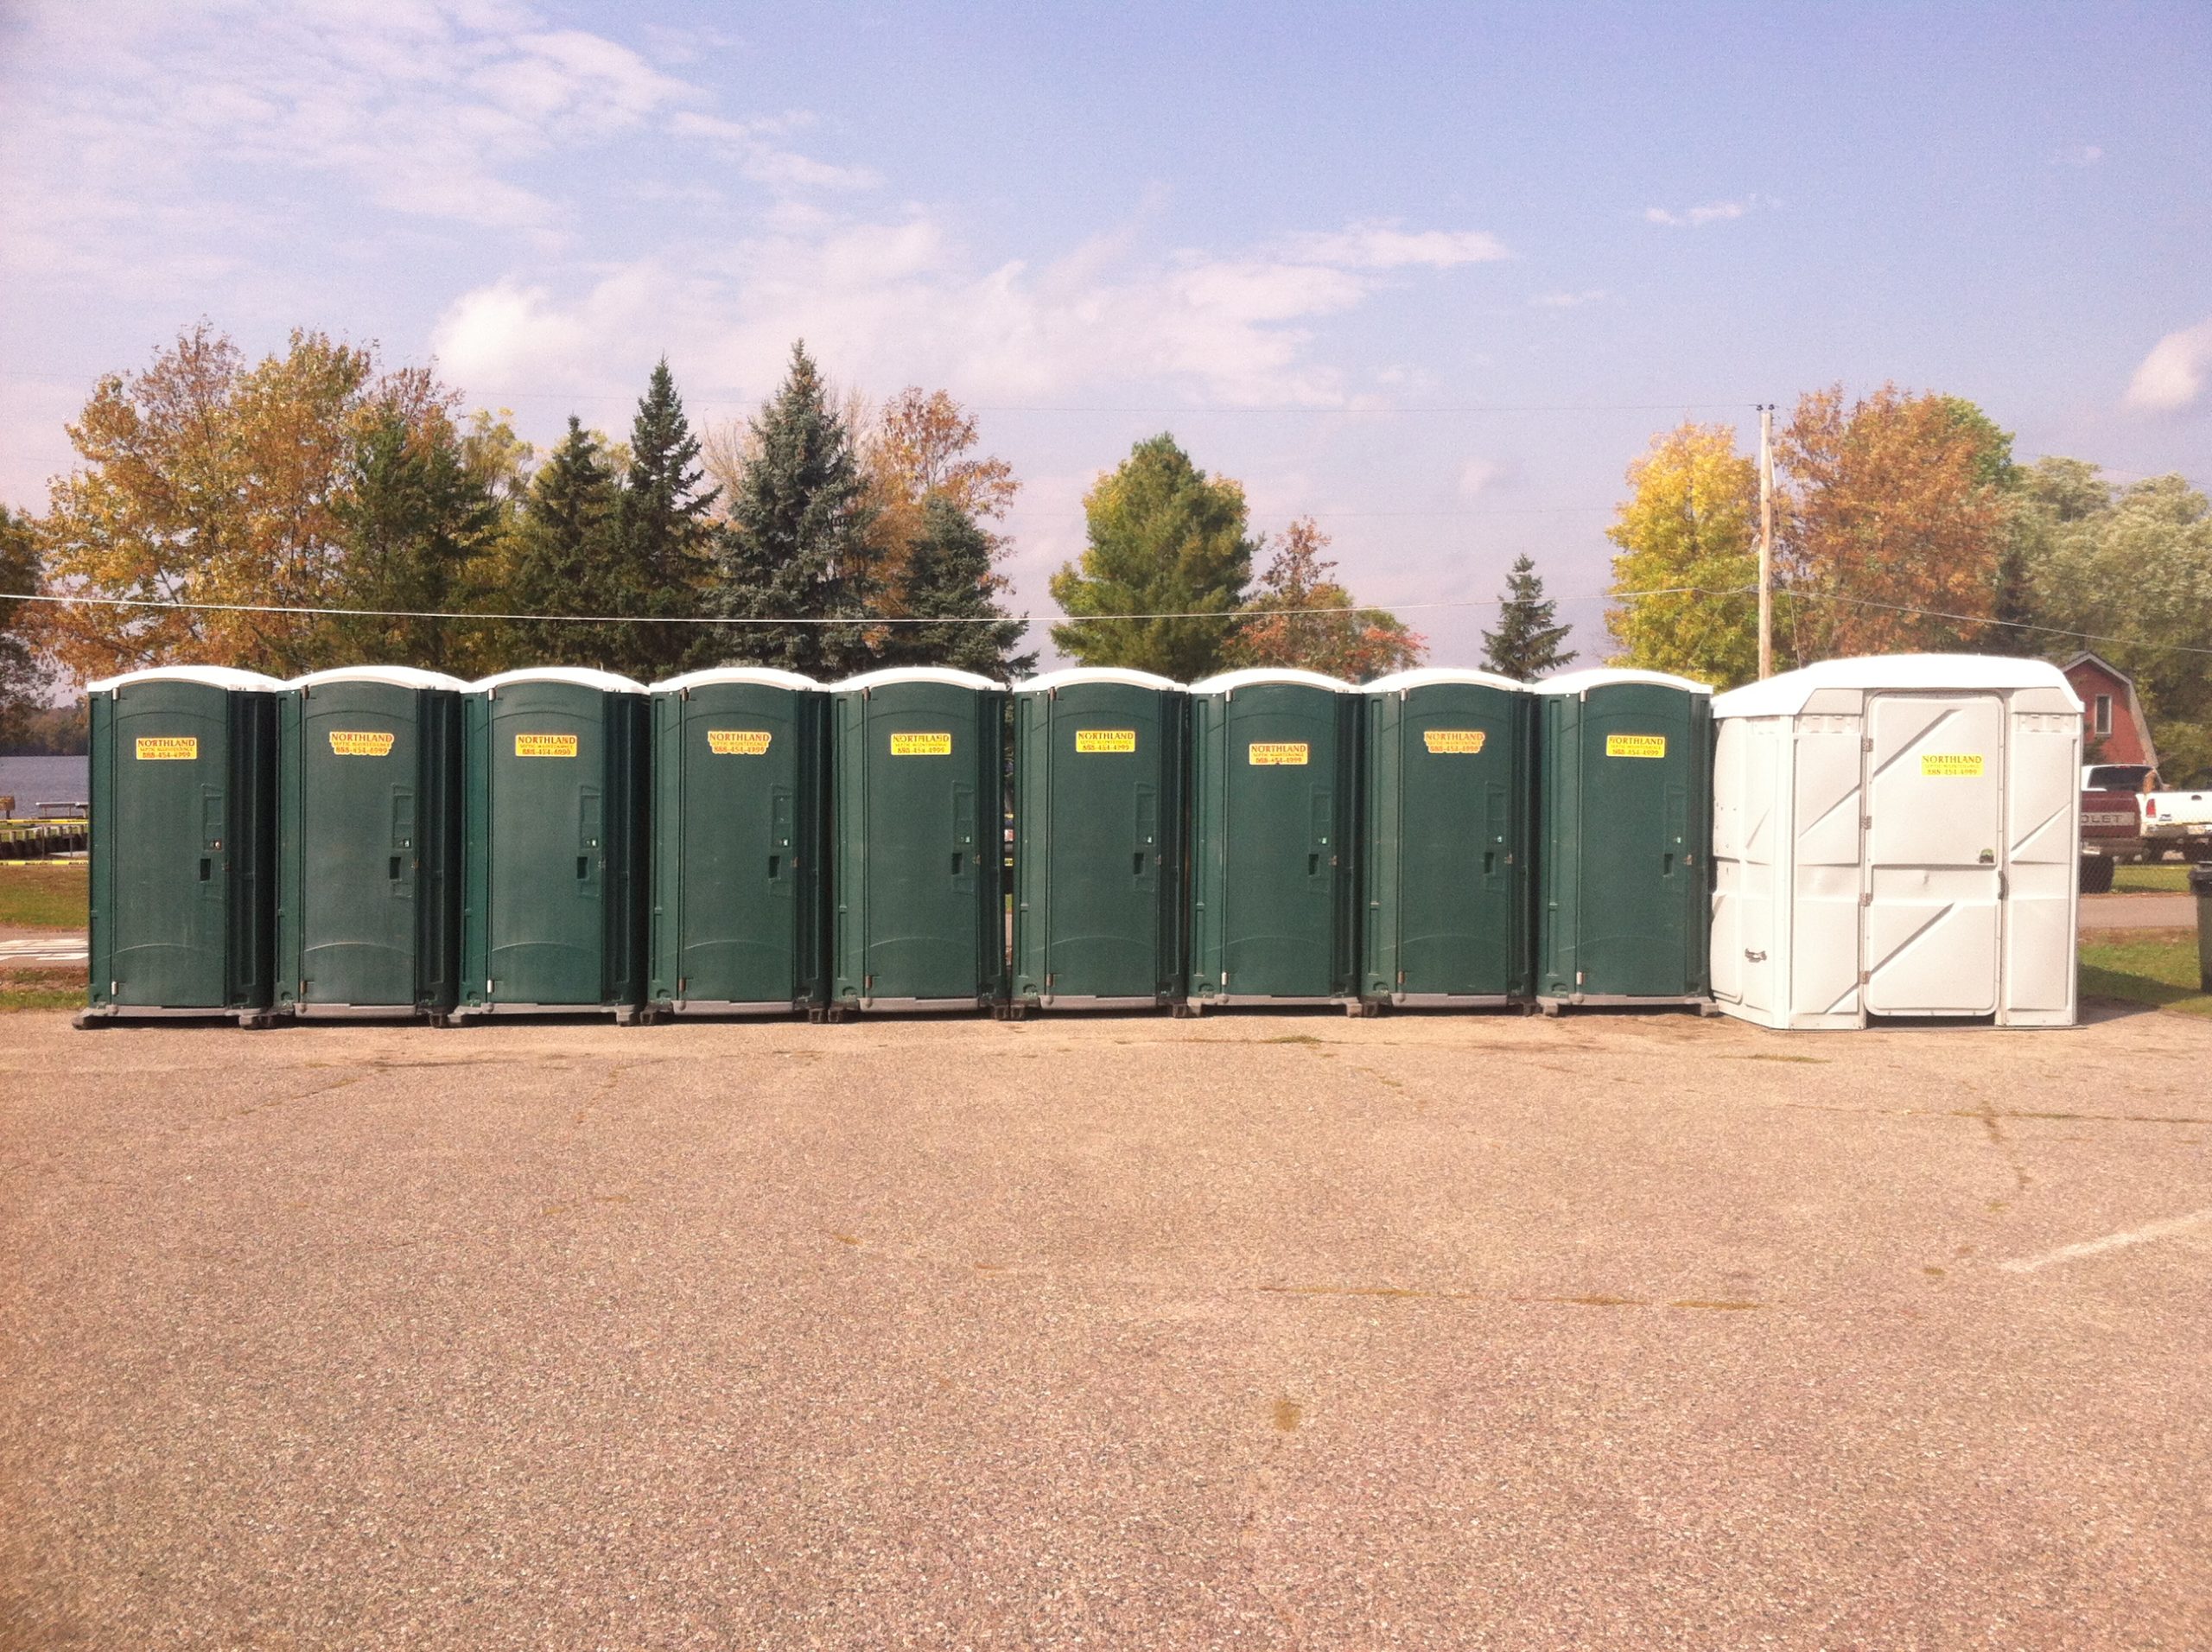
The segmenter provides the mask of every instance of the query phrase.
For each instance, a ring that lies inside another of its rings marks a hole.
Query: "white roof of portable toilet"
[[[1183,690],[1184,685],[1166,677],[1129,668],[1110,667],[1078,667],[1058,670],[1028,678],[1013,686],[1014,693],[1043,692],[1087,683],[1111,683],[1160,690]]]
[[[1315,672],[1289,668],[1255,667],[1238,670],[1213,676],[1190,686],[1192,695],[1229,693],[1241,688],[1269,683],[1304,685],[1341,693],[1355,692],[1353,686],[1340,680]]]
[[[1594,668],[1543,679],[1531,686],[1535,693],[1573,696],[1605,686],[1637,683],[1671,688],[1688,692],[1711,695],[1713,691],[1711,685],[1675,675],[1641,669],[1606,667]]]
[[[486,677],[468,685],[472,692],[484,692],[514,684],[535,682],[565,683],[612,692],[645,693],[645,686],[626,677],[591,668],[557,666],[523,668]]]
[[[321,684],[346,682],[376,682],[398,687],[420,689],[432,689],[466,691],[469,684],[448,674],[400,665],[359,665],[330,669],[296,677],[284,685],[289,689],[309,689]]]
[[[854,677],[829,686],[835,692],[867,689],[901,683],[930,683],[985,690],[1000,690],[1004,685],[976,674],[948,668],[924,666],[887,668]]]
[[[2046,661],[2003,657],[1955,654],[1903,654],[1845,658],[1822,662],[1732,690],[1717,697],[1713,708],[1715,718],[1793,715],[1803,710],[1813,694],[1822,689],[1878,691],[2005,690],[2055,689],[2064,692],[2077,712],[2081,703],[2061,670]]]
[[[87,684],[87,692],[108,692],[137,683],[166,681],[192,683],[229,690],[280,690],[287,685],[281,680],[244,669],[202,664],[178,664],[139,669]]]
[[[775,668],[741,665],[704,668],[652,684],[651,693],[681,693],[695,689],[720,684],[761,685],[798,690],[817,690],[823,685],[804,675]]]
[[[1411,669],[1386,676],[1361,685],[1362,693],[1389,693],[1440,684],[1472,684],[1494,687],[1510,691],[1526,692],[1529,687],[1528,683],[1476,668],[1428,666]]]

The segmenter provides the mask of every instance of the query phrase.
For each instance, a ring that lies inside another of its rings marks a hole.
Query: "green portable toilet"
[[[652,691],[653,854],[648,1004],[658,1013],[789,1013],[818,1005],[823,997],[827,695],[807,677],[766,668],[728,667],[698,671],[656,684]]]
[[[1022,683],[1014,691],[1014,905],[1010,998],[1013,1014],[1029,1007],[1151,1007],[1178,1003],[1182,996],[1183,776],[1187,748],[1188,697],[1180,685],[1152,674],[1114,667],[1055,671]]]
[[[1213,677],[1190,689],[1192,722],[1190,1007],[1345,1003],[1357,1008],[1355,856],[1360,700],[1351,685],[1311,672],[1258,667]]]
[[[549,667],[512,671],[480,680],[463,696],[463,898],[461,1016],[611,1010],[625,1023],[636,1020],[644,988],[648,733],[647,690],[629,678],[585,668]]]
[[[188,665],[142,670],[93,683],[88,689],[91,782],[88,1002],[80,1026],[123,1017],[227,1015],[255,1026],[269,1020],[273,942],[273,863],[276,697],[284,684],[260,674],[224,667]]]
[[[993,1006],[1004,996],[1005,956],[1002,828],[1007,694],[1000,685],[976,675],[941,668],[897,668],[851,678],[832,689],[832,978],[830,1013],[840,1017],[856,1010],[947,1010]]]
[[[1645,670],[1605,669],[1568,674],[1535,684],[1538,827],[1536,994],[1547,1014],[1567,1004],[1625,1005],[1707,1002],[1712,750],[1711,689],[1689,679]]]
[[[322,671],[292,680],[278,700],[276,1007],[302,1018],[442,1016],[454,1007],[459,968],[461,697],[467,684],[448,676],[411,668],[363,666]]]
[[[1371,1006],[1471,1007],[1521,1002],[1529,995],[1531,969],[1529,904],[1531,696],[1523,684],[1491,673],[1456,668],[1421,668],[1377,679],[1363,688],[1362,998]]]

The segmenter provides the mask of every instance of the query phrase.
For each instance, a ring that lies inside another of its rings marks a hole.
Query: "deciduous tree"
[[[2010,442],[1969,403],[1936,394],[1912,395],[1891,384],[1847,407],[1840,385],[1805,394],[1779,442],[1779,455],[1789,473],[1792,498],[1784,543],[1789,586],[1802,599],[1795,613],[1796,654],[1804,661],[1853,654],[1968,649],[1982,641],[1996,613],[2010,515],[2004,491]]]
[[[6,594],[34,594],[38,588],[40,562],[36,537],[31,523],[0,504],[0,752],[14,751],[24,743],[29,719],[41,705],[44,672],[33,639],[37,605],[10,600]]]
[[[183,334],[142,372],[105,376],[68,432],[80,463],[54,484],[41,530],[48,583],[55,593],[234,607],[197,609],[75,606],[58,609],[47,631],[60,666],[80,679],[151,664],[194,661],[248,666],[286,676],[325,662],[332,628],[326,616],[255,610],[347,607],[350,596],[343,499],[358,475],[353,461],[360,444],[396,419],[416,448],[449,441],[452,395],[420,368],[379,373],[372,352],[304,330],[293,333],[287,349],[250,367],[234,345],[205,324]]]
[[[1194,465],[1169,434],[1140,442],[1119,467],[1098,481],[1084,498],[1088,545],[1078,562],[1065,565],[1051,581],[1051,594],[1071,619],[1052,632],[1057,647],[1086,664],[1128,666],[1191,682],[1218,670],[1228,656],[1235,616],[1250,575],[1254,552],[1242,486],[1229,478],[1211,478]]]
[[[1295,520],[1272,548],[1271,559],[1253,584],[1244,607],[1249,612],[1230,642],[1227,656],[1235,664],[1304,669],[1361,683],[1418,664],[1425,653],[1425,641],[1386,610],[1357,607],[1348,588],[1331,576],[1338,564],[1320,554],[1331,541],[1310,518]]]
[[[2048,507],[2050,532],[2031,569],[2039,621],[2072,633],[2043,637],[2043,645],[2056,655],[2089,647],[2133,675],[2158,745],[2164,778],[2176,785],[2212,783],[2212,502],[2177,473],[2146,479],[2115,491],[2081,461],[2044,460],[2031,473],[2028,490]]]
[[[1658,435],[1627,470],[1630,496],[1620,504],[1607,537],[1619,547],[1612,563],[1614,602],[1605,616],[1620,664],[1679,674],[1725,687],[1751,680],[1757,670],[1758,480],[1754,461],[1738,452],[1733,426],[1687,423]]]

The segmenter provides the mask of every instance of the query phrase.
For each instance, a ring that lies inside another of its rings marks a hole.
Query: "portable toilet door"
[[[276,699],[283,683],[257,673],[215,666],[175,666],[135,671],[93,683],[88,689],[91,785],[88,994],[80,1026],[123,1017],[232,1015],[253,1026],[268,1020],[273,944],[271,916]]]
[[[278,702],[276,1007],[302,1017],[445,1016],[454,1007],[459,972],[461,698],[467,684],[435,671],[391,666],[344,668],[304,676],[288,683]]]
[[[2061,672],[2046,662],[1974,656],[1918,655],[1829,661],[1737,690],[1717,700],[1714,996],[1728,1012],[1771,1026],[1857,1027],[1878,1018],[1961,1018],[2012,1026],[2066,1026],[2074,1022],[2080,705]]]
[[[648,715],[645,688],[626,677],[585,668],[548,667],[508,672],[480,680],[464,696],[464,892],[461,1015],[612,1010],[620,1022],[634,1021],[642,998]]]
[[[1004,996],[1006,932],[1003,841],[1007,692],[988,678],[945,668],[893,668],[849,679],[832,689],[832,974],[829,1012],[834,1018],[864,1010],[956,1010],[995,1007]]]
[[[1014,906],[1009,1014],[1031,1007],[1135,1008],[1175,1005],[1182,996],[1183,775],[1187,747],[1188,700],[1180,684],[1147,673],[1114,667],[1055,671],[1022,683],[1014,691]]]
[[[1548,1014],[1564,1005],[1707,1004],[1711,780],[1711,689],[1689,679],[1639,670],[1599,669],[1548,679],[1535,685],[1537,709],[1538,907],[1535,996]]]
[[[818,1006],[823,994],[827,696],[813,680],[788,671],[743,666],[702,670],[652,688],[652,885],[648,1003],[656,1011],[683,1014],[786,1013]]]
[[[1192,686],[1192,769],[1190,1006],[1357,1004],[1355,860],[1360,698],[1350,684],[1312,672],[1256,667],[1216,676]]]
[[[1471,1008],[1520,1002],[1529,995],[1531,967],[1528,915],[1530,695],[1520,682],[1471,669],[1422,668],[1383,677],[1363,686],[1361,864],[1366,905],[1362,917],[1361,996],[1370,1005]]]

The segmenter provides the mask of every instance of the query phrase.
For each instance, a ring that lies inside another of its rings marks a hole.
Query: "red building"
[[[2061,668],[2084,706],[2084,762],[2158,765],[2156,748],[2130,677],[2092,651],[2082,651],[2066,662]]]

